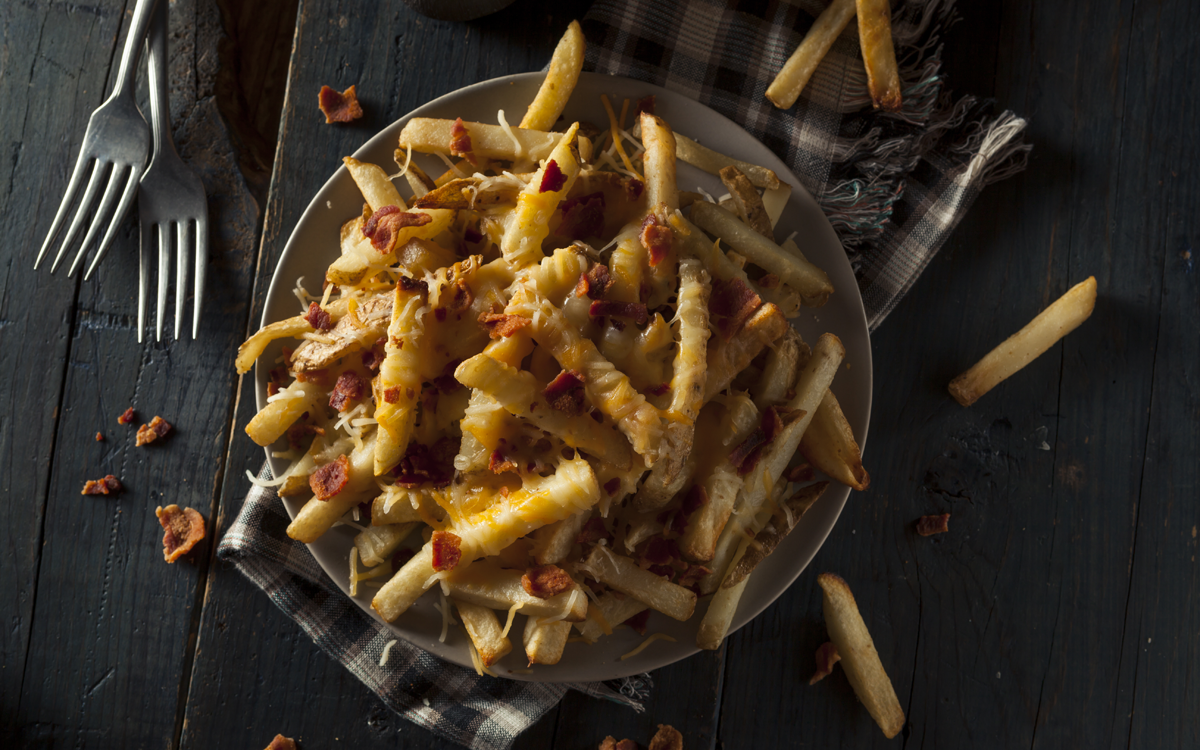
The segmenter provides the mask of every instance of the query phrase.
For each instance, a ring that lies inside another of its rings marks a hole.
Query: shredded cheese
[[[285,482],[287,478],[286,474],[282,477],[271,480],[260,480],[248,470],[246,470],[246,474],[251,483],[258,487],[267,488],[271,488],[279,486]]]
[[[621,661],[631,658],[637,655],[646,648],[653,642],[657,640],[665,640],[674,643],[676,639],[664,633],[654,633],[648,637],[638,646],[631,651],[619,657]]]
[[[473,643],[468,643],[468,648],[473,667],[477,675],[482,677],[484,673],[481,659]]]
[[[380,668],[386,666],[390,655],[391,649],[399,642],[396,640],[391,640],[384,646],[379,663]]]
[[[349,559],[350,575],[349,582],[349,592],[352,597],[357,596],[358,573],[357,569],[358,553],[357,545],[350,548]]]
[[[518,602],[509,608],[506,622],[500,637],[505,638],[509,632],[514,620],[516,614],[523,606],[523,602]]]
[[[563,611],[557,615],[545,618],[539,619],[539,625],[544,625],[561,621],[565,619],[574,609],[577,595],[582,595],[581,589],[577,587],[572,590],[571,595],[566,604]]]
[[[438,152],[436,154],[457,177],[463,178],[468,176],[463,172],[444,154]]]
[[[520,159],[524,157],[525,153],[522,145],[515,135],[510,125],[506,120],[504,110],[502,109],[497,112],[497,118],[500,125],[506,134],[512,141],[514,145],[515,159]]]
[[[406,160],[400,172],[394,175],[388,176],[391,181],[406,175],[411,163],[412,148],[411,143],[407,147]]]
[[[621,130],[611,104],[607,96],[602,94],[601,99],[609,119],[614,144],[626,168],[640,179],[642,178],[636,171],[621,142]]]
[[[336,343],[336,340],[328,336],[314,332],[305,332],[301,334],[301,338],[325,345],[332,345]]]

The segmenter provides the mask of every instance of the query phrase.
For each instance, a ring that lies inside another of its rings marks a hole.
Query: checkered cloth
[[[1011,113],[992,114],[988,105],[969,96],[953,100],[943,90],[937,38],[951,17],[951,0],[905,0],[894,10],[894,34],[903,87],[903,110],[891,114],[872,111],[853,24],[832,48],[792,110],[778,111],[765,100],[764,90],[825,5],[824,0],[753,0],[662,2],[655,0],[598,0],[582,23],[589,42],[587,68],[648,81],[697,99],[739,123],[783,158],[824,209],[854,264],[872,330],[883,320],[919,275],[984,185],[1022,170],[1028,148],[1020,138],[1025,122]],[[306,547],[286,537],[288,516],[274,491],[253,489],[217,552],[261,588],[323,648],[404,717],[447,739],[475,749],[503,749],[572,689],[626,703],[639,711],[648,676],[610,683],[538,684],[475,676],[474,672],[441,661],[404,641],[393,644],[386,667],[378,663],[393,634],[352,602],[327,578]]]

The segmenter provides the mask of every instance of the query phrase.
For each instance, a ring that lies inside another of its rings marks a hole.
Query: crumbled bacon
[[[507,458],[504,454],[502,450],[498,448],[491,455],[489,461],[489,470],[497,474],[503,473],[509,471],[518,471],[517,464]]]
[[[455,280],[455,286],[454,293],[447,307],[450,311],[458,313],[468,309],[474,301],[474,296],[472,291],[464,279],[460,277]]]
[[[803,410],[788,410],[781,414],[776,407],[772,406],[765,411],[758,428],[731,452],[729,462],[738,469],[739,476],[745,476],[756,467],[766,446],[770,444],[783,428],[803,415]]]
[[[659,725],[658,730],[651,740],[648,750],[683,750],[682,734],[670,725]]]
[[[401,275],[398,280],[398,284],[401,290],[408,293],[426,293],[428,290],[428,284],[423,280],[413,278],[409,276]]]
[[[205,538],[205,521],[198,512],[190,508],[180,509],[178,505],[173,504],[165,507],[157,507],[155,513],[164,530],[163,545],[164,560],[169,563],[173,563],[181,556],[187,553],[199,542]]]
[[[385,389],[383,395],[385,403],[391,404],[398,403],[400,396],[400,386],[395,386],[390,388]]]
[[[775,289],[779,287],[781,283],[780,278],[774,274],[766,274],[758,280],[758,284],[765,289]]]
[[[527,569],[521,580],[522,586],[529,595],[542,599],[548,599],[574,587],[574,582],[570,575],[557,566],[550,564]]]
[[[298,450],[302,447],[304,438],[308,435],[313,434],[324,434],[324,428],[312,425],[298,423],[290,427],[287,433],[288,440],[291,447]]]
[[[139,427],[136,437],[136,446],[142,446],[151,443],[166,436],[171,430],[172,426],[160,417],[156,415],[148,424]]]
[[[129,407],[119,416],[117,420],[119,424],[128,424],[133,422],[136,418],[136,414],[133,408]]]
[[[615,477],[604,483],[603,488],[610,497],[616,494],[621,485],[621,481],[619,477]]]
[[[583,387],[585,380],[584,374],[574,370],[563,370],[555,378],[541,393],[554,409],[573,415],[582,414],[584,410],[584,392]]]
[[[584,525],[577,537],[576,542],[582,545],[588,545],[595,544],[602,539],[610,540],[611,542],[612,537],[605,526],[602,518],[596,517],[591,517]]]
[[[443,437],[431,446],[411,441],[407,446],[405,455],[393,470],[397,485],[409,488],[414,488],[427,483],[435,487],[443,487],[449,484],[453,477],[453,460],[458,450],[459,441],[449,437]]]
[[[623,302],[606,300],[598,300],[592,302],[589,308],[589,316],[594,317],[620,317],[629,318],[639,325],[644,325],[648,319],[648,313],[646,305],[642,303]]]
[[[383,349],[386,341],[386,337],[380,337],[371,348],[364,351],[361,355],[361,360],[364,367],[371,373],[378,373],[380,367],[386,355]]]
[[[637,743],[628,739],[623,739],[619,741],[609,735],[600,743],[599,750],[640,750]]]
[[[603,192],[595,192],[590,194],[563,201],[560,207],[562,219],[557,231],[559,235],[577,240],[600,235],[604,222],[605,200]]]
[[[330,396],[329,406],[340,412],[345,411],[349,402],[357,400],[362,396],[366,386],[365,381],[356,373],[352,371],[346,371],[340,375]]]
[[[626,196],[630,202],[637,202],[641,197],[644,191],[645,186],[643,182],[636,178],[628,178],[624,184],[624,189]]]
[[[95,435],[95,441],[97,442],[101,442],[105,439],[102,433],[98,431]]]
[[[673,233],[669,227],[661,223],[656,215],[651,213],[643,221],[640,239],[649,254],[649,265],[654,268],[669,255],[673,244]]]
[[[334,324],[330,315],[326,310],[322,309],[318,302],[314,301],[310,303],[308,311],[305,316],[305,320],[315,329],[319,331],[326,331],[332,329]]]
[[[649,387],[646,390],[647,393],[654,396],[660,396],[665,394],[670,390],[670,386],[668,382],[663,382],[658,385]]]
[[[628,626],[640,635],[644,636],[646,632],[650,611],[647,607],[624,622]]]
[[[478,322],[488,330],[489,336],[494,340],[511,336],[523,328],[531,324],[530,319],[517,315],[498,313],[486,312],[479,315]]]
[[[714,279],[708,306],[711,322],[723,339],[728,341],[736,335],[762,304],[761,298],[737,276],[726,280]]]
[[[326,85],[321,88],[319,94],[319,107],[326,119],[326,124],[350,122],[363,116],[363,111],[356,95],[356,86],[352,85],[341,93]]]
[[[451,155],[465,158],[468,162],[474,166],[479,166],[475,156],[472,152],[472,143],[467,129],[461,117],[459,117],[452,126],[450,148]]]
[[[674,576],[675,572],[674,568],[669,565],[650,565],[646,570],[651,573],[669,580]]]
[[[810,680],[808,684],[813,685],[820,681],[825,677],[832,673],[833,666],[841,659],[840,655],[835,644],[831,641],[823,644],[816,650],[816,658],[817,668]]]
[[[345,455],[341,455],[336,459],[318,468],[310,475],[309,480],[310,487],[318,500],[325,501],[341,492],[348,482],[349,458]]]
[[[286,738],[281,734],[277,734],[272,740],[265,750],[296,750],[296,743],[290,738]]]
[[[555,159],[550,159],[546,165],[543,174],[541,182],[539,186],[539,193],[560,191],[567,182],[567,177],[562,171]]]
[[[698,585],[700,580],[711,573],[712,570],[702,565],[687,564],[686,569],[678,575],[675,582],[679,585],[687,588],[691,588]]]
[[[681,511],[686,516],[690,516],[708,504],[709,498],[705,487],[701,484],[695,484],[690,488],[681,505]]]
[[[400,230],[410,227],[419,227],[428,224],[432,221],[432,216],[423,212],[411,212],[403,211],[395,206],[383,206],[373,213],[362,228],[363,235],[370,239],[372,247],[380,253],[385,255],[391,251]]]
[[[438,393],[443,394],[449,394],[458,390],[463,386],[455,378],[452,374],[445,374],[435,377],[432,382]]]
[[[123,487],[121,483],[115,476],[110,474],[98,480],[87,480],[81,494],[86,495],[102,495],[116,494],[122,491]]]
[[[666,565],[679,556],[678,545],[673,541],[665,539],[660,536],[655,536],[649,540],[639,558],[639,563],[646,563],[641,567],[646,567],[650,565]]]
[[[948,531],[948,521],[950,517],[950,513],[941,513],[943,514],[929,515],[922,516],[916,523],[916,529],[917,533],[923,536],[929,536]]]
[[[306,382],[313,382],[324,386],[328,373],[326,369],[322,368],[320,369],[309,370],[296,373],[296,381],[301,383]]]
[[[614,282],[607,267],[600,263],[594,263],[586,273],[581,276],[576,286],[576,294],[580,297],[586,296],[594,300],[602,300]]]
[[[461,538],[451,532],[438,530],[433,532],[431,539],[433,560],[432,566],[435,571],[440,572],[454,569],[459,563],[461,559]]]

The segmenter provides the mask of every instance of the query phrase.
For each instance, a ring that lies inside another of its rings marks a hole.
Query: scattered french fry
[[[891,21],[891,5],[889,0],[857,0],[857,15],[860,43],[868,78],[868,86],[875,108],[890,111],[898,111],[901,107],[901,89],[892,36]]]
[[[792,107],[821,61],[855,15],[855,0],[834,0],[818,17],[801,43],[789,58],[766,91],[766,97],[778,108],[787,110]]]
[[[1091,276],[1072,288],[1038,315],[1028,324],[986,355],[971,368],[951,381],[949,388],[951,394],[962,406],[969,406],[994,387],[1023,368],[1077,327],[1090,316],[1094,308],[1097,292],[1096,279]]]

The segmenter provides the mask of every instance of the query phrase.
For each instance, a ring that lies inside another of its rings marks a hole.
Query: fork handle
[[[124,94],[129,92],[135,84],[136,67],[139,54],[146,36],[151,16],[159,0],[137,0],[131,23],[122,53],[114,91],[114,97],[119,94]]]
[[[168,51],[168,2],[162,2],[152,16],[147,40],[148,56],[148,81],[154,151],[156,156],[165,149],[175,150],[171,129],[171,115],[169,106]]]

